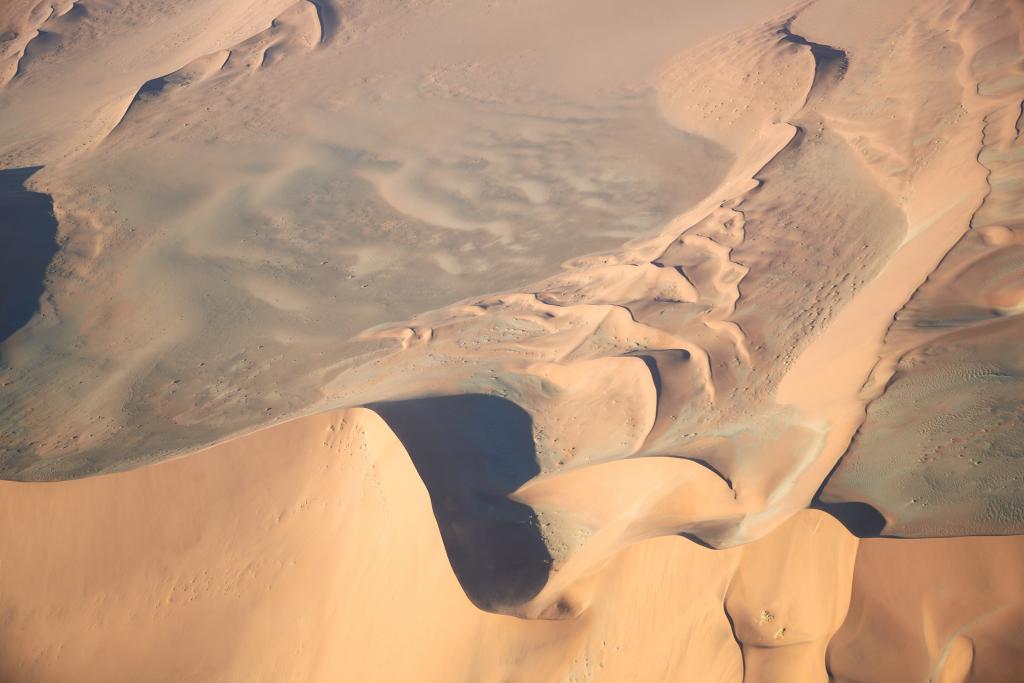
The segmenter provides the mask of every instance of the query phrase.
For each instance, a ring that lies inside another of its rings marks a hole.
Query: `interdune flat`
[[[605,681],[987,683],[1024,681],[1024,4],[1011,0],[741,0],[736,2],[472,0],[172,0],[10,0],[0,6],[0,677],[3,681]]]

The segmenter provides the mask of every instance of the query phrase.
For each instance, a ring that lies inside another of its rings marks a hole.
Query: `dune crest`
[[[803,511],[757,542],[717,551],[671,535],[633,543],[578,580],[538,621],[479,611],[467,597],[467,584],[483,596],[487,580],[461,584],[453,571],[466,563],[451,553],[472,551],[446,542],[435,482],[377,413],[353,408],[294,420],[190,455],[130,471],[68,482],[0,484],[0,517],[9,531],[0,543],[4,566],[1,673],[9,680],[278,680],[492,680],[613,680],[686,676],[725,681],[827,680],[826,666],[838,680],[900,681],[963,670],[965,656],[984,681],[1015,680],[1020,674],[1019,644],[1004,637],[1020,627],[1024,604],[1017,578],[1024,559],[1021,537],[913,540],[858,539],[823,511]],[[956,586],[960,601],[945,604],[930,585]],[[898,657],[860,655],[890,651],[889,637],[909,645]],[[488,588],[507,592],[508,576],[496,575]],[[701,467],[691,477],[699,491]]]

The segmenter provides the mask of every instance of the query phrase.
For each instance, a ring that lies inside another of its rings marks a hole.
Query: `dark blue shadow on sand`
[[[51,197],[46,194],[34,192],[25,187],[26,182],[41,166],[0,170],[0,342],[4,341],[27,323],[39,309],[39,299],[43,293],[47,269],[58,248],[56,240],[57,226]]]
[[[540,533],[537,517],[530,507],[511,500],[508,495],[539,472],[534,444],[531,417],[515,403],[499,397],[481,394],[466,394],[377,403],[366,406],[379,414],[403,443],[429,493],[433,509],[450,563],[467,596],[481,609],[508,613],[537,594],[547,581],[552,559]]]

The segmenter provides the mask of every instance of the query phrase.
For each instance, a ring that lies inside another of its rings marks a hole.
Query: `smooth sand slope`
[[[0,229],[17,256],[17,286],[4,291],[0,411],[0,474],[0,548],[0,679],[19,681],[253,680],[1014,682],[1024,679],[1024,361],[1020,352],[1024,251],[1024,7],[1009,0],[888,2],[596,3],[175,2],[165,6],[87,1],[5,6],[0,78]]]
[[[1024,671],[1019,630],[1024,602],[1019,576],[1024,556],[1024,539],[857,540],[825,512],[803,511],[765,538],[733,550],[713,551],[674,535],[646,541],[617,554],[561,596],[560,604],[579,613],[574,619],[528,620],[488,613],[475,607],[455,579],[430,509],[431,500],[407,452],[379,416],[365,409],[333,411],[274,427],[191,455],[125,473],[68,482],[0,486],[0,518],[9,530],[0,543],[4,566],[2,674],[5,680],[59,681],[212,680],[239,681],[321,680],[410,681],[591,680],[824,681],[826,660],[837,681],[871,681],[946,680],[1016,681]],[[984,671],[973,679],[954,672]]]

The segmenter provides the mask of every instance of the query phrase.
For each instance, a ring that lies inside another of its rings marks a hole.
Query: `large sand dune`
[[[1024,6],[1013,0],[744,2],[375,2],[322,0],[11,2],[0,8],[0,295],[0,681],[793,681],[986,683],[1024,681],[1024,270]]]
[[[537,680],[825,681],[827,668],[839,681],[1017,681],[1024,672],[1024,594],[1019,579],[1024,560],[1024,539],[1019,537],[910,540],[858,539],[827,513],[806,509],[757,542],[726,550],[712,550],[673,534],[630,545],[534,606],[547,618],[525,620],[478,609],[489,600],[526,598],[539,587],[524,580],[546,572],[550,561],[523,551],[495,519],[452,518],[443,511],[450,499],[425,471],[434,465],[411,456],[378,414],[365,409],[331,411],[280,425],[183,457],[127,472],[73,481],[1,485],[3,581],[0,672],[5,680],[26,681]],[[640,475],[627,471],[616,475],[619,497],[643,492]],[[706,482],[699,469],[674,473],[679,485],[697,489]],[[607,478],[582,491],[569,489],[570,500],[606,495]],[[668,502],[642,511],[649,518],[672,513]],[[501,544],[478,532],[484,526]]]

